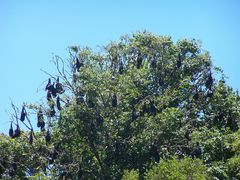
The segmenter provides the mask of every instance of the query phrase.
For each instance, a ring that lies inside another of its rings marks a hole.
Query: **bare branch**
[[[17,126],[18,124],[18,115],[19,109],[14,105],[12,101],[11,100],[11,105],[14,111],[14,115],[13,113],[12,117],[15,118]],[[14,122],[14,119],[13,120]]]
[[[49,73],[42,69],[39,69],[49,76],[55,80],[57,79]]]
[[[65,69],[65,65],[64,60],[60,57],[56,55],[55,56],[55,60],[53,61],[56,66],[57,70],[60,75],[62,79],[64,79],[65,82],[67,86],[66,87],[70,89],[68,90],[72,90],[74,89],[71,83],[70,81],[69,83],[69,81],[65,72],[66,72]],[[62,69],[59,68],[61,68],[59,64],[59,60],[61,61],[62,65]]]

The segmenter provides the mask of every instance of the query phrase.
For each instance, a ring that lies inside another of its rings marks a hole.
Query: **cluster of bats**
[[[65,92],[65,91],[61,82],[60,84],[59,78],[56,79],[56,85],[55,83],[51,83],[51,79],[49,79],[47,84],[45,88],[45,91],[47,91],[47,99],[50,110],[47,114],[48,116],[53,117],[54,117],[56,113],[55,109],[55,105],[60,112],[62,108],[61,107],[60,99],[59,95]],[[41,129],[41,131],[45,131],[45,127],[44,114],[42,109],[40,107],[37,113],[37,127]],[[10,127],[9,132],[9,136],[13,138],[15,138],[20,137],[21,133],[21,131],[18,123],[17,123],[15,131],[13,128],[12,121]],[[27,112],[25,106],[23,106],[21,112],[19,119],[20,121],[24,123],[24,122],[27,117]],[[45,139],[47,143],[50,142],[51,138],[51,134],[49,129],[48,129],[45,135]],[[30,133],[28,140],[31,145],[33,142],[33,137],[34,135],[32,127]],[[56,103],[54,102],[54,98],[56,98]]]

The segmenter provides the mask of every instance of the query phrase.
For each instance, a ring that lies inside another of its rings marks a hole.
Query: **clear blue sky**
[[[95,49],[99,45],[105,45],[112,40],[117,40],[122,34],[130,34],[139,30],[147,30],[160,35],[170,35],[175,40],[182,38],[193,38],[201,40],[203,44],[203,48],[210,51],[214,64],[223,68],[224,72],[229,78],[227,82],[235,89],[240,89],[240,1],[236,0],[144,0],[119,0],[117,1],[109,0],[32,0],[0,0],[0,80],[1,84],[0,89],[0,132],[7,133],[10,119],[9,114],[11,112],[10,99],[19,106],[24,102],[38,102],[45,94],[41,83],[48,78],[40,69],[41,68],[53,73],[55,72],[54,67],[50,62],[53,53],[57,54],[63,57],[67,57],[67,53],[66,48],[71,45],[87,45]]]

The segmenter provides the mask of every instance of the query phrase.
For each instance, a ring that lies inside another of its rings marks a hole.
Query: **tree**
[[[185,39],[174,43],[170,37],[157,36],[147,32],[139,32],[129,36],[122,36],[118,42],[113,42],[104,47],[104,51],[95,53],[88,48],[72,46],[69,51],[70,58],[67,62],[55,55],[55,63],[58,74],[58,78],[49,74],[50,78],[46,87],[47,96],[46,105],[24,104],[24,112],[27,120],[18,122],[20,112],[13,104],[14,110],[13,122],[19,127],[20,122],[25,124],[31,130],[17,137],[12,134],[13,139],[4,138],[12,142],[5,147],[14,149],[16,145],[22,148],[26,141],[22,136],[28,132],[32,137],[32,142],[26,147],[32,150],[27,152],[27,156],[36,156],[41,160],[36,164],[31,166],[31,172],[29,176],[40,175],[69,179],[120,179],[123,175],[124,170],[138,170],[140,179],[144,179],[144,174],[158,163],[176,156],[181,159],[188,155],[194,158],[202,158],[204,163],[217,162],[227,163],[228,159],[234,156],[234,152],[226,156],[221,148],[222,154],[217,154],[206,143],[211,139],[200,140],[200,136],[209,132],[219,132],[220,136],[231,135],[238,130],[239,116],[239,95],[225,84],[224,76],[220,68],[213,67],[209,53],[202,50],[199,42],[193,39],[189,40]],[[21,178],[26,177],[29,165],[35,162],[25,160],[23,154],[16,154],[14,150],[9,153],[1,152],[1,160],[1,177],[11,176]],[[29,112],[35,112],[38,120],[37,125],[42,132],[33,131],[32,120],[30,120]],[[9,160],[16,156],[19,158],[10,161],[21,165],[13,169]],[[214,79],[215,74],[220,75],[221,79]],[[219,146],[218,142],[214,141],[214,146]],[[12,167],[13,173],[8,172]],[[175,159],[173,163],[179,163]],[[211,146],[213,142],[209,142]]]

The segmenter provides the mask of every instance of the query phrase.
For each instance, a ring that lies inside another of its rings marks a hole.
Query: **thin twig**
[[[42,69],[39,69],[42,71],[46,74],[48,75],[56,81],[56,78],[49,73]]]

